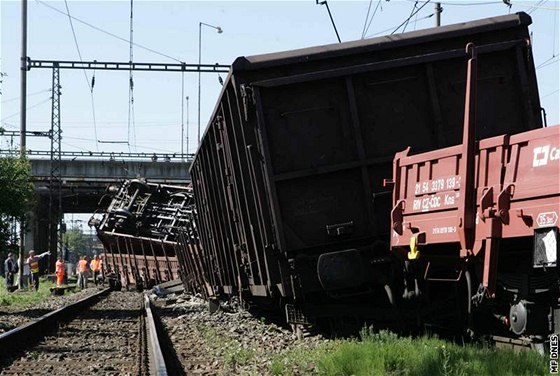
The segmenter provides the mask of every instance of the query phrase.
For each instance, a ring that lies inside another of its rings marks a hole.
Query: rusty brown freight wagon
[[[101,205],[109,199],[109,203],[89,220],[89,225],[95,227],[98,237],[104,246],[104,269],[117,283],[125,286],[150,287],[157,283],[179,279],[180,275],[179,263],[175,248],[177,244],[179,230],[189,225],[190,215],[194,205],[192,191],[190,187],[148,183],[141,179],[125,180],[120,187],[110,187],[111,194],[102,199]]]
[[[559,332],[560,326],[558,254],[560,199],[560,126],[537,129],[517,134],[507,134],[476,141],[477,69],[476,47],[469,43],[468,48],[471,55],[468,65],[462,144],[411,156],[410,148],[396,154],[393,166],[393,208],[391,212],[391,249],[405,263],[404,296],[417,302],[419,307],[448,305],[445,314],[433,315],[430,323],[452,321],[443,326],[468,329],[471,333],[491,334],[498,342],[509,346],[532,346],[543,351],[549,334]]]
[[[388,302],[393,302],[391,286],[402,275],[389,250],[391,189],[383,187],[383,179],[391,176],[393,155],[411,144],[418,151],[428,151],[461,143],[466,70],[465,44],[473,41],[479,48],[479,99],[477,131],[480,138],[525,131],[541,127],[540,107],[528,31],[531,20],[527,14],[510,15],[409,33],[272,54],[237,58],[233,64],[192,165],[191,172],[198,214],[197,228],[202,246],[184,267],[210,296],[238,296],[247,301],[286,308],[288,322],[296,323],[322,317],[348,315],[379,318]],[[184,241],[181,252],[189,253],[188,241]]]

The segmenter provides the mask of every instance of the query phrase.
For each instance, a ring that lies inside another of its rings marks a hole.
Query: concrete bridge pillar
[[[53,232],[51,238],[52,242],[49,246],[49,200],[47,196],[36,195],[36,205],[33,211],[29,212],[27,216],[25,239],[25,245],[26,257],[29,250],[33,249],[39,254],[48,251],[52,252],[49,261],[43,265],[48,265],[48,271],[53,272],[56,259],[56,253],[57,249],[56,236],[57,236],[56,229],[58,222],[55,216],[54,221]]]

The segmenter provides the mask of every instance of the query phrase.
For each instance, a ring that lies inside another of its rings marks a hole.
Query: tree
[[[3,249],[16,247],[12,244],[11,229],[11,223],[13,218],[21,219],[30,211],[34,202],[33,198],[34,188],[30,180],[31,166],[29,162],[25,157],[19,158],[10,157],[0,158],[0,245]]]
[[[68,246],[68,248],[77,254],[78,256],[87,255],[90,248],[90,238],[85,234],[82,231],[79,227],[73,227],[65,232],[63,235],[63,243]]]
[[[31,209],[33,202],[34,187],[30,180],[31,166],[29,162],[26,158],[20,158],[6,157],[0,159],[0,214],[19,218],[25,215]]]

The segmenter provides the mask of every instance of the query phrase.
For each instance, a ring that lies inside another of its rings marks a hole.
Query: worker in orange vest
[[[34,250],[29,250],[29,256],[26,262],[29,266],[31,277],[31,286],[36,292],[39,287],[39,260],[45,256],[50,254],[50,252],[45,252],[39,255],[36,255]]]
[[[92,271],[93,275],[93,280],[96,286],[99,282],[98,280],[100,275],[101,269],[101,261],[98,255],[95,255],[93,260],[90,263],[90,267]]]
[[[57,279],[56,283],[58,288],[59,287],[63,284],[64,275],[65,273],[65,265],[63,260],[62,257],[59,257],[55,265],[55,272]]]
[[[77,268],[78,272],[78,285],[80,289],[84,289],[87,288],[88,270],[88,263],[85,257],[86,256],[82,256],[78,262]]]

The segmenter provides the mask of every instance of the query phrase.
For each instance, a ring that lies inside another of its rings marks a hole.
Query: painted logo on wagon
[[[555,146],[545,145],[546,146],[541,146],[533,148],[533,167],[538,167],[547,165],[549,161],[553,161],[560,160],[560,148]]]
[[[553,226],[557,223],[558,219],[558,214],[555,212],[545,212],[543,213],[539,213],[536,219],[536,222],[539,227],[542,227]]]

